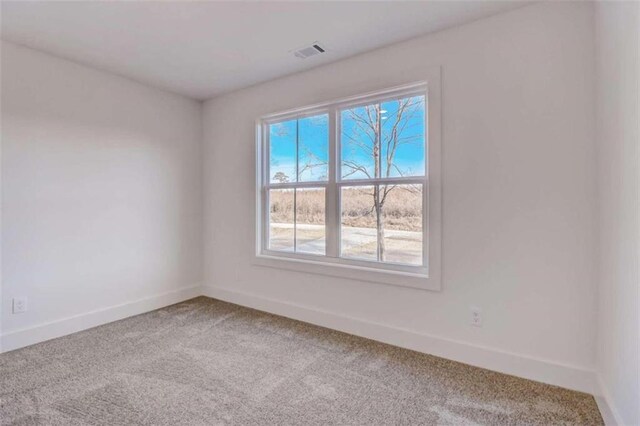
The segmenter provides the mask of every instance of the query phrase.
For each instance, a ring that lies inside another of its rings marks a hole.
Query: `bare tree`
[[[344,110],[343,123],[345,118],[352,123],[351,133],[342,133],[342,145],[350,149],[353,155],[342,157],[342,178],[359,177],[368,179],[387,178],[394,176],[403,176],[412,171],[400,169],[396,160],[399,148],[404,145],[424,143],[424,134],[410,131],[410,127],[416,124],[415,116],[423,112],[424,97],[410,97],[383,103],[391,111],[384,111],[380,103]],[[420,189],[408,185],[374,184],[371,212],[376,212],[377,254],[379,260],[385,261],[385,240],[384,206],[390,193],[395,190],[404,190],[418,193]],[[298,139],[298,123],[294,129],[280,124],[273,134],[280,136],[288,136],[291,129],[296,132],[297,180],[301,180],[304,173],[320,168],[326,169],[328,162]],[[289,176],[282,172],[274,174],[274,179],[282,183],[289,182]]]
[[[353,131],[349,134],[342,134],[346,138],[342,143],[350,146],[354,158],[342,158],[343,178],[360,174],[368,179],[392,177],[394,171],[402,177],[408,170],[401,170],[396,163],[396,157],[399,147],[403,145],[421,143],[424,135],[417,135],[412,132],[405,132],[412,123],[412,118],[421,111],[422,98],[404,98],[393,102],[394,111],[384,111],[379,103],[351,109],[344,111],[353,124]],[[377,253],[379,260],[385,261],[385,229],[383,215],[383,208],[390,193],[399,186],[384,183],[383,185],[374,185],[372,210],[376,215],[377,245]],[[402,188],[414,192],[415,188]],[[359,156],[367,160],[358,160]],[[373,161],[373,169],[369,167]]]
[[[299,150],[304,152],[304,155],[301,157],[305,160],[298,164],[298,180],[301,180],[305,172],[309,172],[313,174],[314,169],[318,168],[325,169],[328,163],[326,159],[322,159],[306,146],[301,144],[299,147]],[[322,180],[326,179],[326,175],[318,176],[318,180]]]
[[[319,155],[300,138],[299,131],[299,121],[294,121],[296,126],[290,125],[291,121],[284,123],[278,123],[273,125],[272,136],[285,137],[293,137],[292,143],[295,143],[295,157],[297,173],[294,170],[294,177],[297,177],[297,181],[301,181],[307,172],[313,174],[316,169],[325,170],[328,164],[328,160]],[[305,118],[309,120],[311,125],[320,127],[328,125],[326,116],[319,115]],[[289,183],[289,176],[283,172],[277,172],[273,178],[281,183]],[[316,177],[320,181],[326,179],[326,174]]]

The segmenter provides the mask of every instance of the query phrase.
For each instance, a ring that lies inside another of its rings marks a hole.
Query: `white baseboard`
[[[594,396],[597,404],[606,426],[625,426],[625,425],[617,411],[607,388],[599,375],[597,375],[597,380],[599,392]]]
[[[292,303],[265,298],[260,296],[211,286],[203,286],[203,294],[206,296],[329,328],[378,341],[495,371],[591,394],[599,394],[596,378],[594,371],[519,354],[511,353],[492,348],[462,342],[378,323],[367,321]]]
[[[583,392],[593,394],[607,426],[623,426],[606,388],[594,371],[488,347],[481,346],[351,317],[279,300],[217,287],[195,285],[177,290],[23,329],[0,335],[1,351],[9,351],[157,309],[202,295],[264,311],[355,335],[495,371]]]
[[[132,316],[144,313],[199,296],[203,292],[200,284],[196,285],[114,306],[77,315],[2,334],[0,348],[5,352],[66,335]]]

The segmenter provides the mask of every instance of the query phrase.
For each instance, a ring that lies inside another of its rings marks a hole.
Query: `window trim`
[[[441,286],[441,168],[440,159],[441,155],[440,68],[429,71],[427,80],[380,90],[359,96],[354,96],[263,116],[256,120],[256,238],[254,264],[264,266],[316,274],[430,290],[440,290]],[[425,176],[380,178],[372,180],[352,179],[343,180],[338,174],[338,162],[342,160],[338,137],[340,129],[339,111],[363,105],[418,94],[425,95],[426,111]],[[339,257],[340,245],[340,195],[342,187],[378,184],[386,182],[423,183],[423,206],[428,206],[423,211],[423,266],[415,266]],[[336,161],[329,161],[327,181],[313,182],[269,183],[269,164],[268,125],[294,118],[302,118],[323,113],[329,114],[329,156]],[[268,189],[291,188],[296,187],[325,188],[327,219],[325,224],[326,240],[326,255],[321,255],[277,251],[267,249],[269,224]]]

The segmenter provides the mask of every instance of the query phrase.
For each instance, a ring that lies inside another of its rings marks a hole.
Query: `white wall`
[[[204,110],[205,242],[205,280],[208,294],[500,370],[587,390],[595,365],[596,290],[595,273],[596,226],[593,7],[587,2],[557,3],[533,5],[436,34],[429,35],[239,91],[206,102]],[[423,79],[425,70],[442,64],[443,99],[443,291],[432,292],[252,266],[254,247],[255,178],[254,119],[265,114]],[[479,305],[484,311],[484,328],[469,327],[469,305]]]
[[[639,275],[640,210],[638,202],[640,191],[639,145],[640,141],[640,91],[639,87],[640,71],[640,2],[599,2],[596,7],[597,109],[598,122],[597,137],[599,206],[600,252],[599,286],[598,371],[610,407],[621,425],[640,425],[640,312]]]
[[[3,205],[2,230],[3,274],[1,331],[5,350],[135,313],[198,294],[202,269],[201,104],[191,100],[9,43],[2,42],[2,165]],[[11,299],[17,296],[28,296],[28,313],[11,315]],[[79,315],[74,321],[64,320]]]

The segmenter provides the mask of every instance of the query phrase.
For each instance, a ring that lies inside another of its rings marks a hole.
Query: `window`
[[[439,179],[439,136],[435,141],[440,122],[431,123],[430,118],[439,117],[433,109],[439,100],[433,84],[420,83],[378,93],[266,117],[258,122],[258,218],[257,253],[258,263],[307,271],[430,289],[439,288],[434,278],[439,278],[439,212]]]

